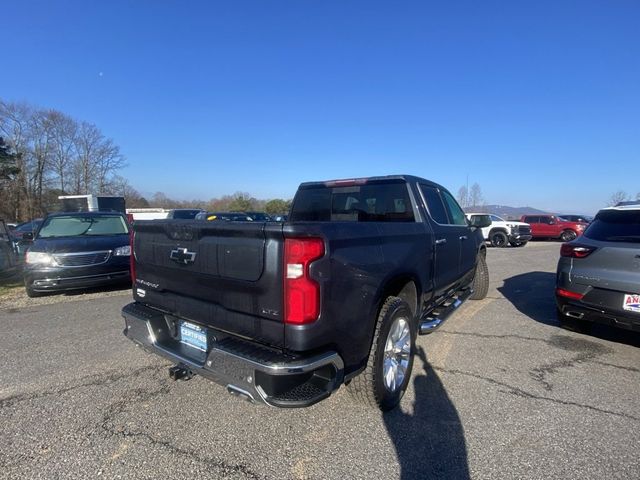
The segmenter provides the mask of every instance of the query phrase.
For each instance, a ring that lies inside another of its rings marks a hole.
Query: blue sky
[[[593,213],[618,189],[633,195],[640,191],[640,3],[636,0],[598,1],[477,2],[298,0],[38,2],[23,0],[3,4],[3,38],[0,98],[57,109],[96,124],[120,146],[130,165],[123,173],[141,193],[160,191],[177,198],[210,198],[245,190],[258,198],[291,197],[301,181],[400,173],[415,174],[439,182],[455,193],[468,179],[481,185],[486,202],[516,206],[529,205],[552,211]]]

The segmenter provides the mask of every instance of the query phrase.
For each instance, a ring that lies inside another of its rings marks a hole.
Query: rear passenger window
[[[451,223],[457,225],[467,225],[466,217],[463,211],[459,206],[454,198],[446,191],[442,191],[440,192],[444,199],[449,215],[451,219]]]
[[[443,203],[440,195],[437,189],[428,185],[420,184],[420,188],[425,198],[427,208],[432,219],[439,224],[448,224],[449,222],[445,207]]]
[[[414,215],[405,181],[391,182],[373,182],[362,185],[339,187],[315,186],[308,188],[300,189],[296,196],[291,214],[291,221],[343,221],[376,222],[414,222]]]

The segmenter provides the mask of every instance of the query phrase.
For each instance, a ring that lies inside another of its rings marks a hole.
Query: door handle
[[[465,235],[461,236],[458,238],[461,240],[467,240],[468,237]]]
[[[446,238],[441,238],[443,239],[437,239],[435,240],[435,244],[438,245],[446,244],[447,241]]]

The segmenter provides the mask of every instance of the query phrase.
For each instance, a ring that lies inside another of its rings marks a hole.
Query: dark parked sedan
[[[563,244],[557,270],[556,298],[558,309],[558,317],[561,323],[582,327],[591,322],[605,323],[621,328],[640,331],[640,205],[607,208],[600,211],[581,237],[571,242]]]
[[[34,297],[46,292],[86,288],[130,281],[130,244],[128,223],[123,215],[116,213],[87,212],[83,213],[65,213],[50,215],[43,222],[26,254],[24,272],[25,287],[28,296]]]

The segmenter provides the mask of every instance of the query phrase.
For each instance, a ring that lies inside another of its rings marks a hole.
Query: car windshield
[[[62,216],[57,216],[46,219],[37,237],[40,238],[90,236],[119,235],[128,233],[128,227],[123,217],[119,215],[103,215],[97,216],[75,215],[66,215]]]
[[[600,211],[595,219],[584,232],[584,236],[591,239],[602,241],[640,243],[640,210],[625,211],[615,210]]]

